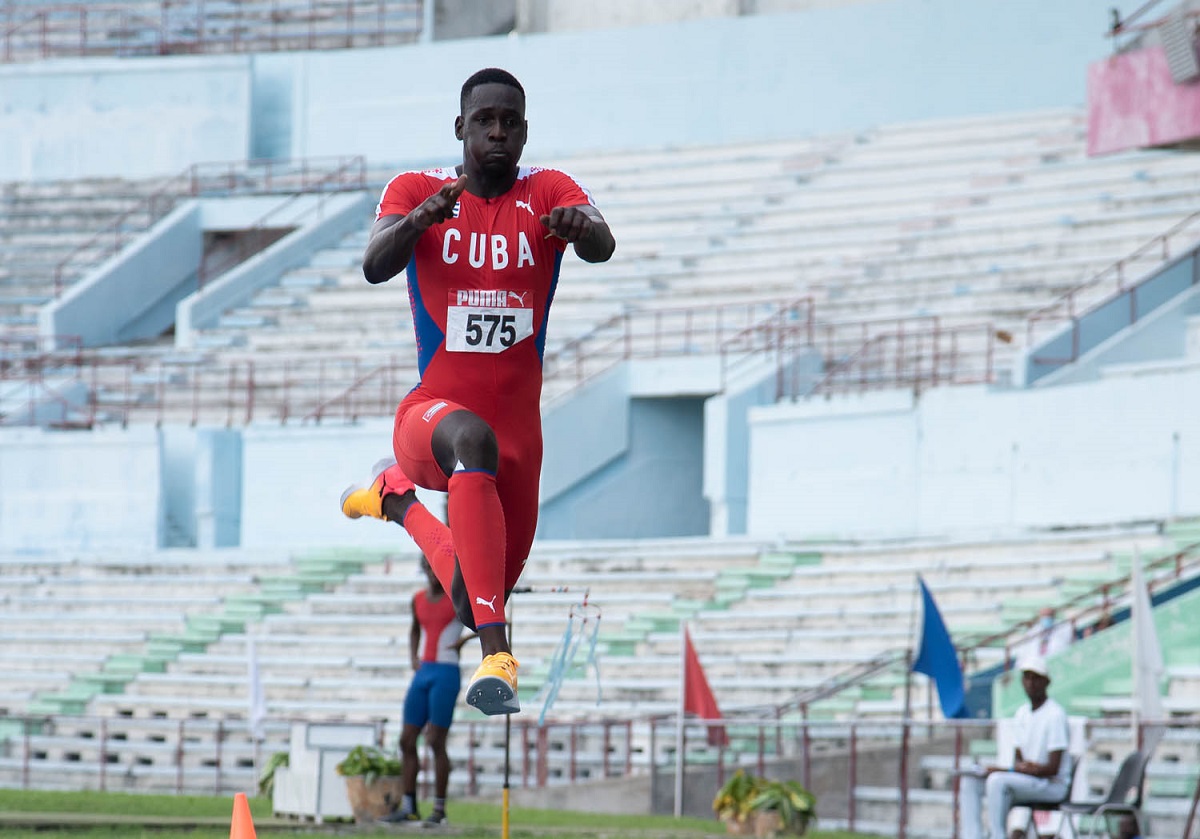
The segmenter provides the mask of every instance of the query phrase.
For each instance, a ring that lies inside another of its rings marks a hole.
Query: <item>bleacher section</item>
[[[120,3],[7,3],[0,38],[0,62],[26,62],[57,58],[115,56],[120,57],[355,48],[402,44],[416,41],[424,27],[420,0],[198,0],[194,2],[170,2],[166,0],[125,0]]]
[[[0,324],[6,337],[35,334],[38,310],[71,285],[88,268],[110,255],[113,239],[122,236],[127,242],[152,223],[151,208],[144,199],[158,188],[159,183],[111,179],[37,183],[10,183],[0,186],[0,246],[6,255],[0,266]],[[102,238],[97,234],[115,229],[115,234]]]
[[[989,324],[961,340],[957,353],[994,352],[992,380],[1004,381],[1030,315],[1125,256],[1193,211],[1200,185],[1190,154],[1152,151],[1090,160],[1084,156],[1084,115],[1065,110],[886,126],[859,135],[818,137],[793,141],[605,154],[553,161],[588,184],[617,234],[615,258],[600,266],[565,260],[547,345],[548,400],[573,386],[578,371],[558,353],[596,365],[607,356],[714,353],[732,333],[710,326],[734,305],[757,304],[760,322],[798,298],[813,301],[814,341],[830,365],[858,350],[868,323],[886,324],[922,317],[921,328]],[[226,422],[231,398],[254,406],[258,417],[296,420],[359,397],[354,413],[390,413],[391,392],[404,393],[416,379],[408,298],[401,283],[370,288],[359,269],[370,220],[361,229],[292,271],[197,334],[195,349],[181,356],[166,348],[144,348],[138,375],[160,387],[128,390],[128,370],[100,367],[106,400],[131,420],[189,420]],[[623,315],[681,309],[628,339]],[[366,180],[376,189],[398,168],[375,164]],[[992,342],[999,332],[1018,339],[1012,344]]]
[[[4,747],[0,777],[18,783],[22,766],[58,773],[68,783],[138,789],[235,789],[247,783],[256,755],[284,749],[291,720],[370,722],[383,726],[385,742],[394,744],[407,681],[408,599],[421,583],[411,552],[256,556],[237,551],[167,551],[145,556],[6,557],[0,568],[4,617],[0,658],[6,667]],[[676,711],[679,680],[679,622],[686,620],[723,711],[734,715],[786,704],[834,675],[884,651],[900,651],[913,643],[914,574],[925,576],[956,639],[994,634],[1125,572],[1132,552],[1158,557],[1194,540],[1195,530],[1138,526],[1102,531],[1050,534],[1000,542],[797,546],[707,539],[537,545],[521,581],[534,591],[513,595],[516,652],[522,663],[522,725],[535,723],[543,709],[548,668],[576,611],[587,601],[590,623],[573,622],[572,632],[585,638],[597,627],[599,683],[583,642],[547,715],[553,759],[547,782],[600,776],[605,770],[604,720],[639,720]],[[826,752],[844,747],[846,721],[896,720],[903,708],[904,674],[894,670],[805,708],[806,720],[839,727],[817,738]],[[494,731],[464,708],[451,738],[455,761],[476,767],[470,783],[485,790],[499,783],[502,753]],[[1181,791],[1200,759],[1195,739],[1183,736],[1154,770]],[[248,640],[253,639],[268,723],[262,741],[248,731]],[[1195,667],[1172,667],[1170,674],[1174,710],[1195,710],[1200,681]],[[631,765],[641,770],[651,760],[647,732],[640,726],[627,746]],[[936,754],[928,762],[930,811],[947,802]],[[751,759],[760,742],[748,727],[725,760]],[[913,708],[933,707],[924,678],[913,682]],[[972,667],[982,670],[1002,657],[1002,648],[979,650]],[[865,786],[859,792],[864,821],[882,793]],[[656,761],[670,760],[670,737],[658,741]],[[470,646],[462,664],[467,676],[478,661]],[[120,738],[100,755],[96,738]],[[171,745],[186,737],[185,759]]]

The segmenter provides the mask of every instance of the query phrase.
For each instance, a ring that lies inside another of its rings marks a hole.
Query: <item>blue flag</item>
[[[963,677],[955,648],[935,602],[923,579],[918,576],[923,602],[923,620],[920,644],[911,670],[928,675],[936,684],[943,715],[948,719],[967,717]]]

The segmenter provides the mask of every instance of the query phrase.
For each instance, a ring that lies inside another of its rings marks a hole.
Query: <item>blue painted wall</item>
[[[1107,7],[1092,0],[883,0],[786,14],[705,20],[613,30],[485,38],[398,47],[233,57],[210,56],[46,62],[0,68],[0,180],[105,175],[175,174],[191,162],[240,159],[250,156],[299,157],[360,153],[375,161],[425,162],[459,157],[452,130],[461,81],[482,65],[505,65],[521,78],[529,94],[530,138],[527,159],[586,151],[720,143],[860,130],[883,123],[1085,104],[1085,67],[1106,54]]]

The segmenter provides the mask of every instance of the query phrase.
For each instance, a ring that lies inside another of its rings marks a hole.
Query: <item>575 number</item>
[[[489,347],[495,346],[497,339],[501,347],[508,348],[513,346],[516,341],[515,314],[482,314],[474,313],[467,316],[465,338],[467,344],[474,347],[482,345]]]

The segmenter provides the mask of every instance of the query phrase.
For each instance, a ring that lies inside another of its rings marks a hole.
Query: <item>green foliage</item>
[[[811,820],[815,819],[815,797],[798,783],[794,781],[763,781],[756,793],[750,800],[748,806],[751,811],[778,811],[782,820],[784,828],[793,831],[803,831]]]
[[[275,771],[281,767],[286,767],[290,765],[290,758],[288,752],[276,752],[271,755],[258,778],[258,789],[259,795],[269,798],[273,798],[274,782]]]
[[[370,784],[382,776],[396,776],[402,773],[401,762],[398,757],[389,756],[376,747],[356,746],[335,768],[341,776],[363,776],[365,783]]]
[[[724,820],[744,821],[751,813],[763,811],[778,811],[785,829],[800,833],[816,818],[815,797],[797,781],[777,781],[749,775],[739,768],[718,791],[713,802],[713,808],[718,817]]]

